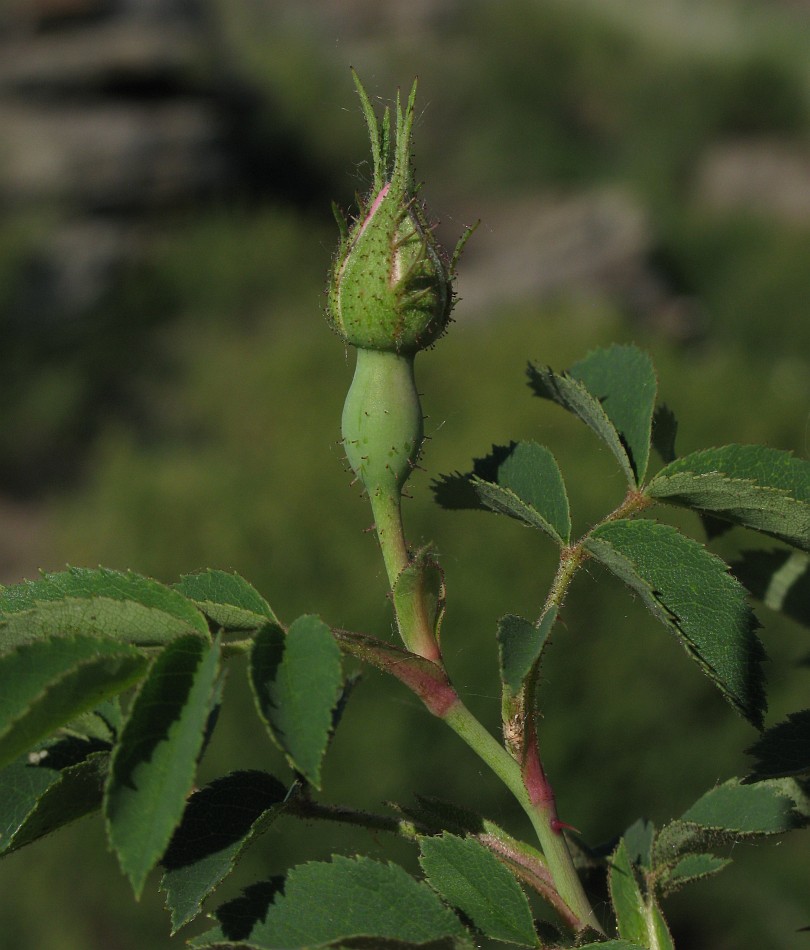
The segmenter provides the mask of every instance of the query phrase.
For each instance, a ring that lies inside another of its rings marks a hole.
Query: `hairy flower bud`
[[[333,327],[345,341],[359,348],[410,354],[429,346],[447,329],[453,302],[452,273],[456,258],[451,261],[435,239],[415,192],[410,163],[410,153],[416,86],[415,82],[404,113],[397,97],[395,141],[390,140],[390,111],[386,110],[381,128],[363,88],[355,76],[371,139],[374,172],[373,191],[361,207],[361,214],[350,228],[336,210],[342,236],[329,278],[328,315]]]

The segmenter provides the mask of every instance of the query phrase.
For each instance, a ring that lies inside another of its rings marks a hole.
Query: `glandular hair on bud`
[[[388,109],[380,127],[366,93],[355,76],[371,139],[374,173],[372,192],[362,206],[360,215],[351,227],[341,220],[342,239],[331,268],[328,297],[328,316],[332,325],[345,341],[359,348],[405,354],[418,352],[434,343],[448,326],[453,302],[452,273],[453,265],[434,237],[423,208],[417,199],[410,163],[411,138],[416,83],[412,90],[404,113],[397,98],[395,140],[392,144]]]

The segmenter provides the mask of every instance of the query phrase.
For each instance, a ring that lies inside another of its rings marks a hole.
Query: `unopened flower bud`
[[[390,134],[390,110],[386,110],[381,128],[363,88],[355,76],[371,139],[374,170],[373,188],[351,229],[336,210],[342,237],[330,274],[328,313],[331,324],[345,341],[359,348],[410,354],[430,346],[447,328],[453,303],[452,272],[456,259],[450,260],[435,238],[416,195],[410,163],[411,138],[416,87],[415,82],[404,113],[397,97],[394,143]]]

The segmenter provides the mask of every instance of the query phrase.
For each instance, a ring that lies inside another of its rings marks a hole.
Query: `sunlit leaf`
[[[340,649],[328,627],[317,616],[305,615],[295,620],[286,634],[277,625],[267,625],[256,637],[251,657],[251,681],[258,709],[273,739],[286,755],[292,768],[300,772],[316,787],[320,787],[320,770],[333,722],[333,713],[341,695],[342,678]]]
[[[673,528],[647,519],[633,520],[620,519],[597,526],[586,542],[587,550],[638,594],[650,611],[676,635],[689,654],[720,689],[737,710],[755,725],[761,727],[765,701],[761,664],[764,658],[764,650],[755,633],[758,624],[747,602],[744,589],[730,574],[724,562]]]
[[[810,462],[796,458],[791,453],[757,445],[729,445],[721,447],[699,451],[673,461],[657,474],[646,490],[651,497],[689,508],[762,532],[806,551],[810,551]]]
[[[180,593],[156,581],[131,572],[124,573],[107,569],[71,568],[64,572],[43,575],[40,579],[5,588],[0,591],[0,649],[50,635],[97,635],[142,644],[164,643],[184,634],[195,633],[208,636],[208,625],[199,610]]]
[[[265,599],[240,575],[219,570],[208,570],[184,576],[174,588],[195,604],[212,623],[226,630],[255,630],[269,622],[278,623],[276,616]]]

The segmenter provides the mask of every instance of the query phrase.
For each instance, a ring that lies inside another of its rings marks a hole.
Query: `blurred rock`
[[[209,53],[207,29],[202,0],[14,0],[3,7],[0,47],[0,206],[19,215],[43,213],[56,221],[52,235],[30,253],[14,303],[13,319],[24,322],[28,306],[32,322],[76,315],[95,306],[112,287],[124,264],[138,262],[158,215],[193,204],[205,196],[226,189],[233,178],[221,111],[213,90],[202,84],[196,69]]]
[[[750,141],[715,147],[705,157],[697,176],[697,200],[715,209],[739,212],[750,212],[779,219],[785,222],[806,226],[810,225],[810,152],[785,143],[770,141]]]
[[[691,302],[676,296],[650,264],[654,249],[652,228],[640,205],[625,192],[608,189],[567,196],[530,195],[518,202],[502,201],[481,209],[481,225],[466,248],[457,287],[466,312],[488,314],[513,304],[536,303],[563,297],[615,299],[636,318],[651,323],[668,336],[687,343],[702,333],[702,320]]]
[[[0,198],[9,205],[61,202],[90,211],[142,211],[189,202],[222,180],[226,165],[219,143],[218,126],[208,107],[198,102],[182,100],[152,103],[105,102],[56,105],[35,104],[27,106],[8,100],[0,101],[0,138],[5,144],[0,154]]]

